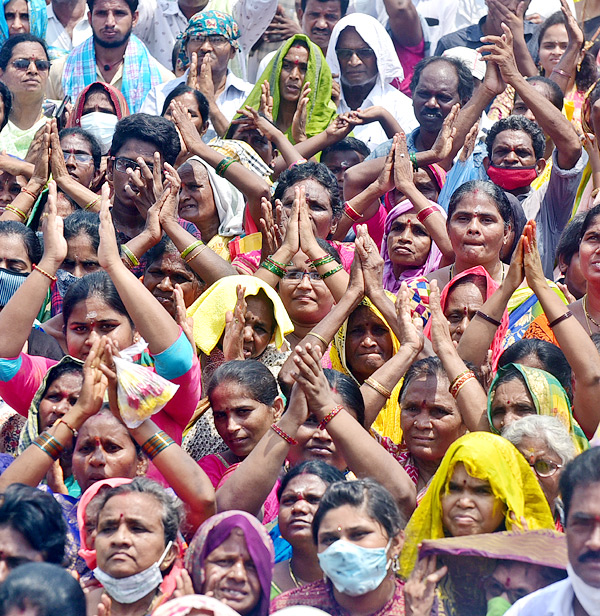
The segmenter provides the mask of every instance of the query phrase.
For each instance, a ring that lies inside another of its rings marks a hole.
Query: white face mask
[[[595,616],[600,614],[600,588],[595,588],[585,583],[574,571],[570,563],[567,568],[568,577],[573,587],[574,593],[582,607],[583,607],[590,616]]]
[[[117,602],[123,604],[131,604],[136,602],[149,594],[159,586],[163,580],[162,573],[160,567],[171,547],[174,542],[170,541],[158,561],[145,570],[133,575],[122,578],[115,578],[97,567],[93,571],[95,577],[102,585],[105,589],[108,595]]]
[[[106,155],[110,148],[118,119],[116,115],[102,112],[92,112],[82,116],[80,122],[81,128],[92,134],[100,143],[102,155]]]

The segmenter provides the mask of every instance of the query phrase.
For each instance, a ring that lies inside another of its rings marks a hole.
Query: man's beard
[[[131,29],[120,39],[107,42],[102,40],[93,31],[93,38],[94,44],[107,49],[120,47],[127,43],[131,35],[132,31]]]

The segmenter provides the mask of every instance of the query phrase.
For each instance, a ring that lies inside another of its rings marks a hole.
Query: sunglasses
[[[553,476],[557,471],[564,466],[549,460],[541,459],[542,458],[533,461],[533,456],[530,456],[529,464],[534,471],[538,477],[545,478]]]
[[[41,59],[27,58],[19,58],[12,61],[12,65],[15,69],[20,70],[27,70],[32,62],[34,63],[37,70],[41,72],[49,71],[51,65],[50,61]]]
[[[135,161],[126,157],[115,157],[114,162],[115,170],[122,173],[126,173],[128,169],[132,169],[134,172],[139,169],[141,173],[141,166]],[[151,173],[152,173],[154,169],[153,163],[150,163],[146,163]]]
[[[340,48],[335,50],[335,52],[339,60],[344,61],[348,61],[356,54],[361,61],[364,62],[371,59],[375,56],[375,52],[370,48],[350,49]]]

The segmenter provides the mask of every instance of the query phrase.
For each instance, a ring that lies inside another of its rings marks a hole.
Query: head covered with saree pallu
[[[204,565],[207,557],[224,542],[228,539],[234,529],[239,529],[243,532],[248,551],[253,561],[261,587],[261,595],[257,605],[247,616],[266,616],[269,612],[270,590],[274,564],[274,550],[271,538],[263,526],[254,516],[242,511],[231,510],[213,516],[201,525],[190,544],[185,556],[185,566],[191,576],[194,588],[197,593],[201,592],[205,580]]]
[[[46,2],[43,0],[27,0],[27,6],[29,18],[29,33],[45,40],[48,20]],[[2,0],[3,7],[0,13],[0,47],[4,44],[9,37],[9,30],[5,15],[6,6],[12,0]]]
[[[484,304],[499,287],[499,285],[489,274],[483,266],[479,265],[468,269],[454,276],[443,289],[440,296],[441,311],[445,311],[447,304],[449,295],[455,285],[461,280],[469,276],[479,276],[485,279],[486,292],[483,300]],[[507,311],[505,310],[502,317],[501,322],[494,335],[490,348],[492,351],[492,365],[495,369],[499,358],[503,351],[503,342],[509,323],[509,319]],[[429,320],[424,329],[424,335],[431,340],[431,323]]]
[[[406,541],[401,554],[401,575],[406,578],[416,565],[418,545],[425,539],[440,539],[446,535],[443,525],[442,496],[446,494],[457,463],[463,463],[466,471],[472,477],[489,482],[493,495],[505,505],[504,525],[498,530],[510,530],[524,518],[529,530],[555,529],[554,521],[549,505],[529,464],[518,450],[507,440],[497,435],[486,432],[473,432],[460,437],[448,449],[423,498],[411,518],[405,530]]]
[[[187,316],[193,318],[194,324],[193,334],[196,345],[205,355],[209,355],[217,345],[224,331],[226,322],[225,317],[227,311],[234,311],[237,299],[237,286],[240,285],[245,288],[244,297],[254,296],[263,291],[272,304],[275,324],[274,335],[274,342],[279,350],[286,343],[285,336],[293,331],[294,327],[278,294],[272,287],[258,278],[253,276],[238,275],[221,278],[207,289],[188,309]]]
[[[444,565],[448,566],[448,572],[438,585],[438,593],[443,603],[444,611],[447,616],[468,616],[488,613],[485,588],[481,581],[491,575],[496,567],[504,561],[517,562],[546,568],[544,576],[549,584],[565,577],[568,560],[566,536],[562,533],[548,529],[538,530],[500,532],[423,541],[419,549],[419,560],[428,556],[437,556],[438,567]]]
[[[244,104],[258,110],[262,92],[261,87],[264,81],[268,81],[273,102],[272,116],[276,123],[281,100],[280,91],[280,77],[282,69],[283,60],[291,47],[300,45],[308,49],[308,65],[304,82],[309,82],[311,91],[308,97],[306,128],[306,137],[311,137],[321,133],[328,127],[336,114],[335,104],[331,100],[332,78],[331,71],[320,48],[315,44],[305,34],[295,34],[282,45],[257,81]],[[294,143],[290,128],[286,131],[286,136]],[[240,117],[239,113],[234,119]]]
[[[400,425],[400,410],[399,396],[402,380],[393,388],[391,395],[373,423],[371,428],[384,437],[388,437],[398,444],[402,442],[402,431]],[[344,322],[336,334],[330,347],[331,368],[349,376],[360,386],[357,380],[352,373],[347,362],[346,351],[346,342],[349,317]],[[366,296],[360,303],[358,307],[365,306],[378,318],[389,331],[392,340],[393,354],[397,353],[400,347],[399,342],[383,316]],[[393,294],[387,293],[391,300],[395,301]]]
[[[395,276],[392,262],[389,253],[387,240],[392,226],[395,220],[400,216],[414,209],[413,205],[407,198],[390,209],[387,215],[384,226],[384,233],[381,245],[380,254],[384,260],[383,281],[384,289],[395,294],[399,291],[402,282],[411,280],[421,276],[425,276],[438,268],[442,257],[442,253],[432,239],[431,241],[431,247],[424,263],[419,267],[412,269],[406,269],[401,273],[399,277]],[[446,219],[446,212],[438,205],[434,201],[429,201],[430,206],[436,208]],[[391,206],[390,195],[391,191],[385,194],[385,201],[387,207]]]
[[[561,384],[553,375],[543,370],[526,366],[521,364],[511,363],[499,369],[491,385],[488,393],[487,412],[491,431],[496,434],[500,434],[494,427],[492,421],[492,405],[498,381],[508,373],[512,373],[521,378],[533,401],[538,415],[553,416],[557,418],[569,432],[578,454],[589,448],[589,443],[584,433],[573,416],[568,396]]]
[[[67,127],[81,127],[81,118],[83,114],[83,109],[90,89],[99,90],[101,89],[105,91],[114,106],[117,119],[118,120],[131,115],[126,101],[121,91],[107,83],[97,81],[85,87],[79,94],[74,102],[73,109],[67,121]]]

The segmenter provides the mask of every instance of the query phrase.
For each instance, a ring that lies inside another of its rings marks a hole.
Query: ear
[[[281,418],[284,408],[284,403],[282,398],[278,396],[275,400],[273,405],[274,415],[276,421]]]
[[[142,457],[138,457],[136,468],[136,476],[138,477],[145,476],[148,470],[149,466],[149,462],[148,457],[144,456]]]
[[[92,17],[92,11],[88,10],[87,17],[88,23],[90,23],[91,25]]]
[[[137,25],[139,18],[139,11],[136,10],[133,14],[132,17],[132,27],[134,27]]]
[[[203,137],[207,131],[209,127],[209,122],[207,121],[202,124],[202,127],[200,133],[200,137]]]
[[[546,164],[546,160],[542,158],[536,162],[536,163],[535,167],[539,177],[539,175],[541,175],[545,168]]]
[[[562,254],[558,256],[558,266],[561,273],[563,275],[567,272],[569,265],[565,262],[564,257]]]
[[[513,228],[512,225],[513,224],[509,222],[505,227],[504,235],[503,244],[506,244]]]
[[[302,9],[303,8],[298,8],[296,11],[297,18],[300,25],[302,28],[302,23],[304,12]]]
[[[173,563],[177,557],[179,552],[179,548],[176,542],[173,542],[169,550],[160,567],[160,571],[166,571]]]
[[[392,558],[400,555],[401,551],[403,547],[405,538],[404,534],[404,530],[401,530],[392,540],[390,548],[390,555]]]
[[[485,156],[483,160],[483,165],[486,172],[487,174],[487,171],[491,163],[491,162],[488,156]]]
[[[332,219],[332,222],[330,228],[330,236],[332,237],[334,235],[336,230],[339,223],[339,218],[335,219]]]
[[[107,158],[107,162],[106,173],[105,172],[107,182],[112,186],[113,184],[114,161],[113,157],[109,155]]]

